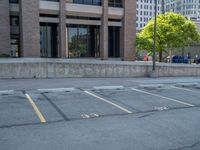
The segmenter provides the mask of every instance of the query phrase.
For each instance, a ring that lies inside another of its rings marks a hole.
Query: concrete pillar
[[[108,0],[102,0],[103,14],[101,20],[100,35],[100,55],[101,59],[108,59]]]
[[[0,55],[4,54],[6,55],[10,55],[10,49],[11,51],[10,46],[10,25],[9,8],[9,0],[0,0]]]
[[[68,51],[66,51],[66,19],[65,0],[60,0],[60,12],[59,16],[60,14],[59,21],[59,34],[58,32],[59,36],[59,57],[64,58],[68,57]]]
[[[136,32],[136,0],[122,0],[123,4],[124,12],[124,16],[122,22],[121,32],[120,39],[121,43],[120,44],[120,54],[123,60],[130,61],[135,60],[136,46],[135,48]]]
[[[23,57],[40,57],[40,32],[39,15],[39,0],[29,0],[31,1],[25,0],[20,0],[20,37],[21,55]]]

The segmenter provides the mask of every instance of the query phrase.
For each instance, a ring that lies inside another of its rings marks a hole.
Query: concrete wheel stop
[[[142,84],[144,85],[139,85],[139,88],[142,89],[152,90],[156,90],[159,89],[164,88],[164,84]]]
[[[194,82],[195,83],[178,83],[174,86],[181,87],[195,87],[199,86],[200,88],[200,85],[198,83]]]

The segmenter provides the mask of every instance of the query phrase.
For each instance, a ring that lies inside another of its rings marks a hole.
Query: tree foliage
[[[200,35],[194,22],[191,22],[193,21],[187,19],[183,16],[182,15],[169,12],[170,13],[161,14],[157,16],[157,28],[156,37],[157,35],[156,48],[157,52],[161,53],[165,50],[169,51],[170,49],[183,47],[187,46],[193,42],[200,42]],[[154,19],[151,19],[141,32],[137,34],[137,39],[136,37],[137,48],[140,50],[144,50],[144,49],[151,52],[153,49],[154,29]]]

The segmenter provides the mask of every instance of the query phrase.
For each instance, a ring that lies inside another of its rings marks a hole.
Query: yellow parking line
[[[30,96],[26,93],[25,94],[25,95],[28,100],[32,106],[36,114],[40,120],[41,123],[46,123],[46,121],[44,117],[34,102]]]

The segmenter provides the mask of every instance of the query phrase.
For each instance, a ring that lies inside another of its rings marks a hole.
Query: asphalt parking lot
[[[72,150],[79,149],[109,149],[114,150],[123,149],[200,149],[200,81],[194,82],[180,83],[160,84],[160,83],[124,85],[114,85],[83,87],[38,88],[30,89],[0,90],[0,149],[4,150],[43,149],[68,149]]]

